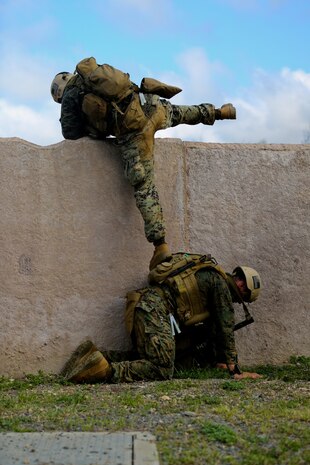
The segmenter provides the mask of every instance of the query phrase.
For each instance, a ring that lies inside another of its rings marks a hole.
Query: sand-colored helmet
[[[64,90],[68,82],[71,78],[74,75],[68,72],[61,72],[56,75],[52,82],[51,87],[51,94],[55,102],[60,103],[61,103],[62,98]]]
[[[233,271],[233,275],[237,275],[245,278],[246,283],[249,294],[244,300],[247,302],[251,302],[255,301],[258,297],[261,289],[261,280],[260,276],[256,270],[252,268],[245,266],[237,266]]]

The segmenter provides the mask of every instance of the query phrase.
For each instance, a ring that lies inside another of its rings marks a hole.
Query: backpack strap
[[[191,309],[193,314],[200,314],[203,312],[203,308],[200,296],[200,293],[195,275],[192,268],[188,268],[188,269],[184,271],[172,278],[174,280],[183,304],[189,309]]]

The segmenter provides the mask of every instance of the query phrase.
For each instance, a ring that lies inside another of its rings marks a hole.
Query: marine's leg
[[[111,383],[130,382],[141,380],[152,380],[169,379],[173,376],[175,353],[175,342],[171,332],[170,323],[168,317],[168,311],[166,302],[154,291],[150,289],[143,297],[135,311],[134,333],[136,344],[136,349],[139,355],[139,360],[127,361],[111,364],[113,375],[112,373]]]
[[[213,278],[212,293],[213,307],[212,305],[211,315],[214,322],[215,334],[214,341],[217,359],[218,362],[237,363],[237,355],[234,332],[235,316],[230,292],[226,282],[221,276],[215,274]]]
[[[162,103],[166,110],[167,116],[166,127],[173,127],[180,124],[195,125],[201,123],[205,125],[214,125],[215,120],[230,119],[236,119],[236,112],[234,107],[230,104],[223,105],[220,109],[216,109],[213,104],[205,103],[197,105],[172,105],[168,102],[164,101]]]
[[[145,173],[145,181],[133,187],[136,204],[140,211],[144,220],[144,226],[145,234],[148,240],[153,243],[155,249],[149,265],[150,271],[158,264],[164,261],[170,260],[172,256],[168,245],[165,239],[165,223],[157,189],[154,181],[153,160],[142,161]]]
[[[154,242],[159,241],[165,237],[165,225],[162,208],[160,203],[158,191],[154,179],[153,160],[146,160],[148,161],[141,162],[143,166],[145,174],[144,181],[134,186],[134,195],[138,209],[139,209],[144,220],[144,226],[145,234],[149,242],[156,243]]]
[[[189,106],[183,105],[172,105],[173,114],[172,115],[171,126],[176,126],[180,124],[195,125],[201,123],[209,125],[213,125],[215,120],[215,109],[213,105],[209,104],[203,104],[199,105],[193,105]]]
[[[160,262],[171,257],[171,253],[165,241],[165,225],[163,213],[154,179],[154,162],[153,158],[154,138],[154,128],[151,121],[143,132],[133,133],[121,138],[118,143],[121,153],[124,165],[125,176],[133,187],[136,204],[143,218],[145,235],[148,241],[153,243],[155,248],[154,255],[151,261],[150,268]]]
[[[137,357],[137,352],[133,350],[122,351],[120,350],[100,350],[103,356],[107,359],[109,363],[122,362],[122,361],[135,360],[139,357]]]
[[[154,180],[154,169],[153,152],[154,140],[150,136],[147,140],[143,133],[135,133],[122,138],[118,142],[123,162],[125,176],[133,187],[136,204],[141,214],[144,221],[144,228],[146,237],[149,242],[153,242],[161,239],[165,237],[165,227],[161,205],[160,205],[158,192]]]

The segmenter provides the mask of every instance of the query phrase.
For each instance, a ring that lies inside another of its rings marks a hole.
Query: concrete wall
[[[66,141],[47,147],[41,147],[19,139],[0,139],[0,190],[1,194],[0,215],[0,308],[1,316],[0,339],[0,374],[14,377],[40,370],[57,373],[73,349],[88,336],[101,347],[107,349],[130,348],[130,343],[124,329],[123,314],[126,292],[144,285],[153,248],[144,237],[142,220],[134,202],[132,189],[124,178],[118,153],[112,143],[96,141],[87,138],[77,141]],[[254,145],[190,143],[175,139],[157,139],[155,153],[156,179],[167,223],[167,239],[173,251],[211,252],[228,271],[238,264],[247,264],[260,271],[264,287],[260,300],[250,306],[256,323],[235,333],[241,363],[283,363],[292,355],[310,355],[309,338],[309,166],[310,145]],[[243,315],[236,306],[237,319]]]

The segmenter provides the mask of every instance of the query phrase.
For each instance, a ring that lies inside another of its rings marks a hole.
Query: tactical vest
[[[176,300],[177,308],[176,312],[180,321],[187,326],[195,324],[205,320],[209,315],[208,311],[203,305],[195,273],[199,270],[204,269],[211,269],[220,274],[227,281],[227,277],[225,272],[211,255],[199,255],[183,253],[173,254],[171,262],[164,262],[156,266],[149,274],[148,279],[150,284],[162,284],[167,285],[172,292]]]

